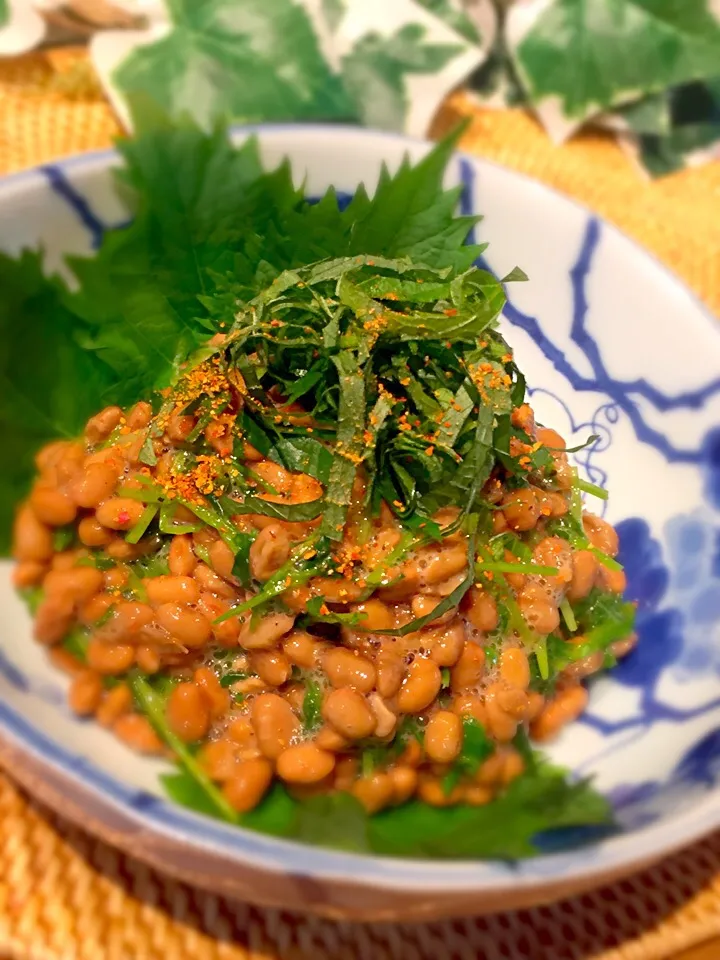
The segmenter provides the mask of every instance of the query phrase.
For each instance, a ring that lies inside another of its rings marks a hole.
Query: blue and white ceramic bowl
[[[639,646],[611,675],[593,684],[589,710],[552,748],[552,756],[580,775],[592,774],[614,804],[624,832],[596,844],[519,863],[402,861],[332,852],[275,840],[210,821],[164,801],[157,783],[162,764],[133,755],[98,726],[75,719],[65,705],[65,679],[51,668],[31,637],[30,620],[10,586],[10,564],[2,564],[0,580],[0,756],[14,775],[40,797],[111,842],[190,881],[252,901],[355,918],[410,919],[517,907],[579,891],[637,869],[720,825],[720,326],[672,275],[623,236],[584,209],[527,178],[459,154],[448,176],[463,185],[464,212],[485,214],[477,235],[490,243],[488,265],[501,276],[518,263],[531,276],[528,284],[513,284],[503,326],[527,375],[539,417],[556,428],[573,444],[596,432],[602,441],[577,455],[582,472],[612,491],[606,514],[619,530],[631,597],[638,602]],[[50,267],[62,269],[63,256],[96,248],[105,229],[128,219],[109,174],[117,156],[104,151],[70,159],[0,181],[0,246],[10,251],[43,244]],[[395,136],[335,127],[271,127],[258,130],[266,162],[274,164],[287,154],[313,196],[333,184],[342,192],[376,181],[382,160],[396,167],[406,151],[418,158],[428,145]]]

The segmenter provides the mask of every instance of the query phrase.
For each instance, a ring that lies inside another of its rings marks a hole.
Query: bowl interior
[[[556,428],[573,447],[595,433],[600,440],[574,456],[583,474],[611,491],[605,514],[618,527],[630,598],[638,602],[639,647],[609,675],[593,683],[589,711],[551,747],[551,756],[580,775],[594,775],[598,787],[611,798],[626,833],[594,845],[593,852],[562,853],[519,865],[511,875],[499,864],[374,867],[373,862],[317,850],[287,853],[292,846],[206,822],[158,801],[160,763],[136,757],[97,726],[74,719],[64,704],[65,679],[49,666],[42,650],[31,640],[30,620],[10,587],[9,563],[0,568],[0,731],[49,764],[59,765],[112,803],[127,806],[153,830],[167,830],[222,849],[227,856],[267,858],[307,874],[320,874],[353,861],[353,869],[378,883],[434,883],[486,885],[536,883],[557,872],[571,874],[630,862],[679,844],[720,823],[720,412],[720,328],[673,276],[631,242],[580,207],[531,180],[479,160],[457,156],[448,172],[448,181],[463,185],[462,210],[485,215],[476,236],[490,242],[486,264],[501,276],[517,264],[529,274],[530,283],[511,285],[503,329],[527,377],[538,419]],[[61,270],[66,253],[88,253],[99,243],[105,229],[126,222],[128,214],[112,185],[113,153],[84,155],[0,182],[0,247],[8,251],[43,244],[50,267]],[[262,150],[268,165],[289,155],[298,180],[305,175],[308,195],[317,196],[330,185],[349,193],[362,181],[374,185],[383,161],[395,168],[406,151],[417,159],[428,147],[404,138],[342,128],[282,127],[260,130]]]

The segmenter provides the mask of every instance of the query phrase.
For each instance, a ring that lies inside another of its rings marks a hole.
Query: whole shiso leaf
[[[459,272],[469,269],[485,247],[465,243],[471,229],[482,218],[474,216],[457,216],[456,210],[461,188],[443,189],[443,178],[458,138],[457,132],[443,140],[418,163],[412,164],[406,159],[393,176],[384,168],[372,199],[368,199],[363,189],[359,190],[343,214],[342,221],[348,237],[347,247],[334,250],[333,256],[371,253],[388,257],[405,256],[434,268],[450,267]]]
[[[537,842],[539,836],[565,827],[601,825],[606,826],[613,822],[610,804],[592,788],[588,781],[570,782],[566,771],[537,760],[535,767],[513,781],[504,793],[487,805],[478,807],[461,805],[448,808],[432,807],[417,801],[379,813],[368,822],[368,842],[373,851],[393,856],[515,859],[536,855],[544,849]]]
[[[328,794],[299,801],[293,799],[279,783],[257,809],[238,818],[239,825],[286,839],[349,851],[399,857],[428,857],[442,859],[515,859],[539,855],[555,842],[562,843],[569,827],[612,829],[612,814],[608,802],[593,790],[587,781],[569,782],[566,771],[549,765],[535,754],[529,754],[531,767],[496,799],[484,806],[431,807],[417,800],[369,817],[355,798],[345,793]],[[196,782],[185,773],[164,778],[164,784],[174,800],[198,812],[219,814]]]
[[[217,278],[233,268],[235,247],[242,232],[268,231],[271,217],[279,219],[302,199],[293,186],[287,165],[268,175],[261,168],[256,140],[250,140],[237,150],[220,130],[206,135],[191,124],[172,125],[152,116],[152,125],[135,139],[118,145],[127,164],[119,176],[135,211],[130,227],[109,232],[95,258],[70,258],[81,288],[66,301],[88,329],[82,341],[116,371],[124,400],[130,401],[168,382],[179,363],[215,330],[199,298],[213,296]]]
[[[33,456],[39,447],[54,439],[76,437],[91,414],[103,407],[112,394],[115,378],[112,370],[83,349],[77,338],[77,319],[63,304],[64,289],[60,279],[43,274],[42,254],[24,251],[17,260],[0,253],[0,438],[3,466],[0,476],[0,553],[8,552],[9,530],[15,505],[24,493],[33,470]]]

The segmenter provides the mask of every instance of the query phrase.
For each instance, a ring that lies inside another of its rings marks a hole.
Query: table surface
[[[0,955],[23,960],[96,960],[100,953],[119,960],[142,957],[273,959],[282,955],[302,960],[311,955],[294,948],[287,955],[267,933],[270,920],[244,907],[248,931],[261,930],[257,944],[246,931],[244,946],[206,939],[207,930],[226,929],[213,914],[226,908],[221,901],[151,874],[30,802],[0,773],[0,905]],[[673,268],[720,315],[720,161],[654,182],[645,181],[612,139],[601,134],[581,136],[560,149],[554,148],[534,121],[519,110],[500,113],[478,110],[465,95],[452,96],[436,120],[434,132],[439,134],[464,115],[472,119],[462,143],[466,149],[533,176],[578,199],[627,232]],[[119,128],[97,86],[83,50],[66,48],[0,62],[0,173],[21,169],[58,156],[107,146]],[[609,949],[605,941],[582,954],[585,960],[720,960],[720,840],[719,836],[634,881],[608,889],[608,901],[630,899],[644,882],[664,904],[646,923],[638,921],[623,945]],[[688,891],[681,882],[702,862]],[[337,955],[354,956],[358,947],[344,945]],[[406,957],[389,949],[382,957]],[[543,908],[549,917],[560,916],[551,908]],[[93,930],[94,921],[111,926]],[[584,909],[580,900],[571,909]]]

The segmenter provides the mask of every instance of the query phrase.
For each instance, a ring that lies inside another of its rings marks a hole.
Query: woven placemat
[[[99,842],[32,801],[0,773],[0,956],[15,960],[361,960],[670,960],[720,960],[720,833],[624,882],[548,906],[484,918],[411,926],[340,924],[237,904],[171,880]],[[574,197],[627,232],[677,272],[717,314],[720,309],[720,162],[685,171],[652,183],[643,179],[610,137],[584,136],[559,149],[552,147],[536,123],[521,111],[479,111],[468,97],[458,93],[447,101],[434,126],[438,134],[464,116],[472,118],[462,146],[466,149],[533,176]],[[0,62],[0,173],[21,169],[55,157],[107,146],[119,130],[80,49],[67,48]]]
[[[413,925],[339,923],[238,904],[161,876],[146,866],[97,841],[36,804],[0,776],[0,953],[4,948],[13,960],[255,960],[582,960],[667,960],[690,946],[720,935],[720,834],[626,881],[547,906],[488,917]],[[717,960],[720,951],[707,952],[707,960]]]

